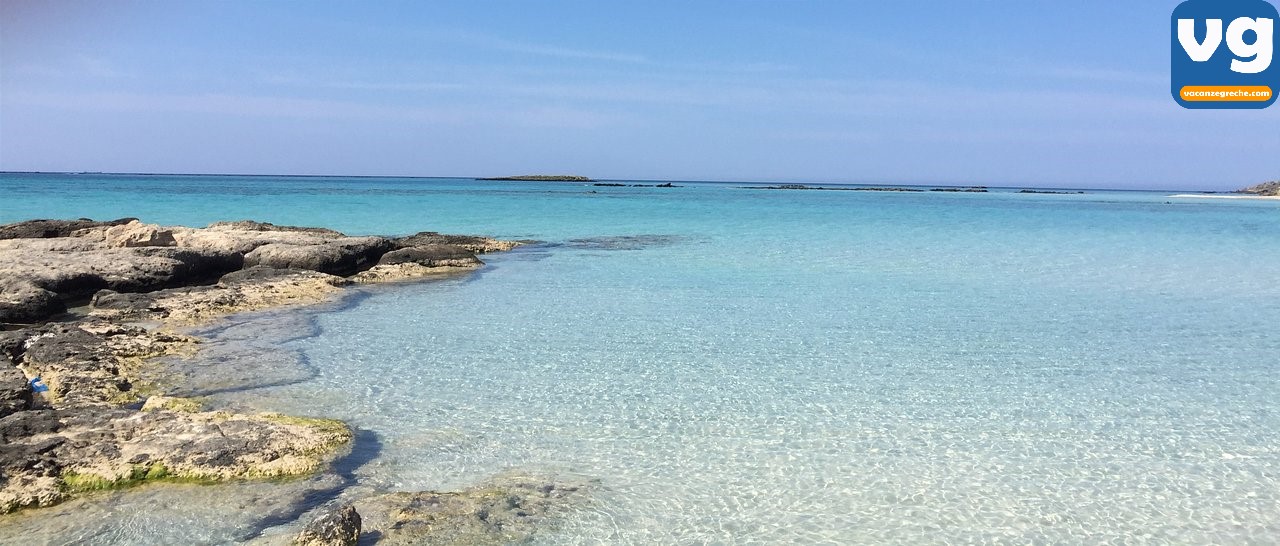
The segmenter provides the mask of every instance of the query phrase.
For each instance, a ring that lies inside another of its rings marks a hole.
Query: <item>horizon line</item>
[[[1102,191],[1182,192],[1215,193],[1235,193],[1240,190],[1219,190],[1155,188],[1146,189],[1097,187],[1091,186],[1083,187],[1002,185],[995,183],[964,183],[953,181],[936,183],[914,182],[844,182],[838,181],[820,182],[814,181],[800,182],[781,180],[730,180],[726,179],[712,180],[681,179],[613,178],[587,178],[593,182],[672,182],[730,184],[734,183],[755,184],[790,184],[794,183],[869,186],[879,185],[909,187],[946,187],[950,188],[987,187],[1007,189],[1064,189]],[[0,174],[67,175],[153,176],[250,177],[301,178],[352,178],[367,179],[486,180],[494,177],[466,176],[385,175],[313,174],[222,173],[143,172],[91,171],[18,171],[0,170]],[[513,182],[534,182],[571,183],[576,181],[531,181],[509,180]],[[511,176],[536,176],[532,175],[506,175]]]

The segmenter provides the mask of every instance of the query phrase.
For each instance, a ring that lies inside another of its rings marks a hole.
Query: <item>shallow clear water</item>
[[[1280,203],[1178,199],[1159,193],[1115,192],[1063,195],[771,191],[708,183],[668,189],[446,180],[164,177],[0,176],[0,218],[141,216],[147,221],[198,225],[231,217],[330,227],[354,233],[402,234],[425,229],[539,239],[549,243],[494,257],[480,274],[434,282],[376,287],[315,318],[313,334],[281,343],[296,356],[271,386],[219,392],[221,403],[341,418],[366,432],[366,460],[348,470],[353,492],[464,487],[506,468],[546,468],[600,478],[599,502],[538,539],[546,543],[802,543],[1083,542],[1270,543],[1280,536],[1280,288]],[[258,523],[191,517],[169,526],[118,527],[100,518],[95,528],[107,542],[234,541]],[[0,521],[0,540],[19,529],[58,541],[74,532],[25,520]],[[235,512],[237,488],[200,497],[205,513]],[[92,507],[155,504],[153,491],[100,499]]]

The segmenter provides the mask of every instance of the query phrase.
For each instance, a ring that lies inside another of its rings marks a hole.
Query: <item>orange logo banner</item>
[[[1272,88],[1265,86],[1183,86],[1180,92],[1180,98],[1185,101],[1209,101],[1220,102],[1227,101],[1250,102],[1265,102],[1272,99]]]

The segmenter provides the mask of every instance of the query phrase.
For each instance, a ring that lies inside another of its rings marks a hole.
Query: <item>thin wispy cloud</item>
[[[1060,67],[1043,67],[1031,70],[1031,73],[1038,73],[1051,78],[1091,82],[1112,83],[1129,83],[1149,85],[1168,85],[1168,75],[1145,72],[1104,68],[1078,67],[1062,66]]]
[[[106,93],[33,93],[19,92],[6,95],[5,100],[9,105],[46,108],[58,111],[85,112],[158,113],[213,115],[244,119],[261,118],[288,118],[306,120],[337,120],[400,124],[407,123],[458,126],[521,126],[525,127],[589,129],[618,126],[627,122],[627,116],[616,113],[579,108],[538,106],[494,108],[448,106],[432,107],[388,106],[361,102],[287,97],[227,94],[172,94],[116,92]]]
[[[105,79],[118,79],[130,75],[117,64],[105,58],[83,54],[79,54],[64,57],[55,61],[46,61],[41,63],[29,62],[23,62],[14,67],[14,73],[20,77],[51,78],[86,78],[98,80]]]
[[[645,64],[651,62],[644,55],[604,50],[581,49],[553,44],[512,40],[491,35],[472,32],[445,31],[425,33],[428,38],[435,40],[444,40],[471,47],[476,47],[499,51],[557,58],[632,64]]]

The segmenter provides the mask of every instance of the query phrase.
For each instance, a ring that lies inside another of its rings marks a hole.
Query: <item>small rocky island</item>
[[[517,176],[498,177],[488,178],[479,178],[476,180],[495,181],[554,181],[577,182],[593,182],[594,180],[587,177],[575,175],[521,175]]]
[[[208,410],[203,400],[166,396],[176,386],[149,383],[160,356],[195,356],[204,341],[183,331],[240,312],[329,301],[353,284],[399,281],[473,270],[483,265],[477,254],[511,250],[523,242],[425,232],[405,237],[349,236],[329,229],[282,226],[252,221],[220,222],[204,228],[153,225],[130,218],[104,222],[89,220],[36,220],[0,226],[0,461],[0,514],[53,505],[82,493],[159,482],[205,483],[310,475],[328,466],[352,442],[353,431],[340,421],[265,413],[245,414]],[[439,541],[454,535],[478,543],[503,543],[522,539],[568,501],[578,502],[589,484],[523,476],[452,493],[395,493],[362,500],[367,522],[381,526],[376,535],[386,540]],[[311,544],[353,544],[360,535],[360,516],[348,505],[324,511],[296,541]]]

